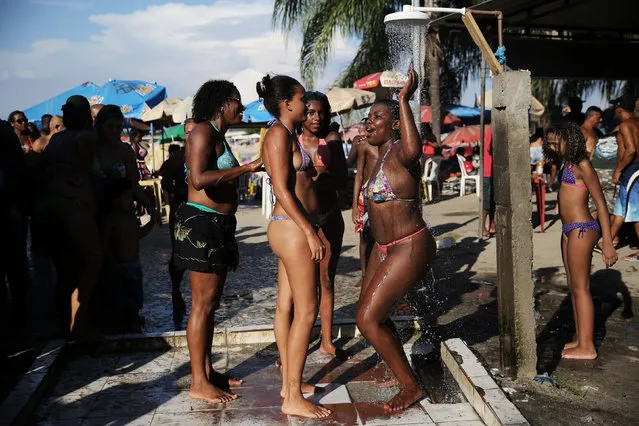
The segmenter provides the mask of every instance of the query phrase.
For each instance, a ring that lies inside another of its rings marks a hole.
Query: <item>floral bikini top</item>
[[[392,189],[388,181],[388,179],[383,169],[386,158],[393,148],[392,147],[400,141],[396,141],[391,145],[382,158],[378,173],[375,176],[368,184],[366,197],[371,199],[376,203],[383,203],[389,201],[393,201],[397,200],[402,201],[414,201],[417,199],[415,198],[404,199],[397,196]]]

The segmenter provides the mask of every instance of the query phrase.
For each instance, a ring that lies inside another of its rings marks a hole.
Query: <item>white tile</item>
[[[142,355],[123,355],[118,361],[116,368],[116,374],[135,373],[166,373],[170,371],[172,362],[175,355],[176,351],[168,351],[163,353],[150,353]]]
[[[138,416],[122,417],[88,417],[83,421],[82,425],[95,426],[125,425],[134,426],[149,426],[153,420],[154,414],[152,413],[142,415]]]
[[[484,391],[499,388],[496,382],[488,375],[484,375],[480,376],[469,377],[471,381],[474,386],[482,388]]]
[[[527,420],[525,418],[512,402],[506,397],[500,389],[496,389],[487,391],[484,397],[487,403],[493,410],[502,424],[506,425],[513,424],[527,424]]]
[[[433,421],[437,423],[446,422],[462,422],[476,420],[480,420],[479,417],[471,405],[467,403],[447,404],[431,404],[427,401],[423,400],[421,403]]]
[[[400,413],[391,415],[387,418],[374,418],[366,420],[366,426],[373,426],[392,425],[396,426],[403,425],[435,425],[432,420],[421,407],[412,407]]]
[[[305,393],[304,397],[315,404],[346,404],[352,402],[346,386],[341,384],[331,383],[325,384],[318,384],[315,386],[322,389],[322,391],[312,394]]]
[[[466,375],[469,377],[475,377],[484,376],[488,375],[488,374],[484,367],[480,363],[476,362],[470,363],[466,362],[460,365]]]

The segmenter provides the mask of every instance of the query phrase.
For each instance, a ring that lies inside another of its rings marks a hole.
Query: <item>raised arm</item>
[[[351,144],[351,148],[348,155],[346,162],[348,167],[351,167],[357,162],[358,158],[358,151],[357,147],[359,146],[360,140],[360,136],[355,136],[352,141]]]
[[[617,260],[617,255],[613,243],[608,209],[603,192],[601,188],[598,176],[591,164],[589,160],[582,160],[578,165],[581,176],[585,184],[597,207],[597,212],[602,233],[603,243],[602,258],[607,267],[612,266]]]
[[[265,138],[263,146],[264,156],[266,160],[266,167],[268,172],[275,197],[286,213],[307,236],[316,234],[309,221],[300,208],[295,197],[291,192],[289,188],[289,182],[291,170],[292,158],[289,136],[287,130],[280,126],[273,126],[268,132]]]
[[[232,181],[246,173],[254,172],[260,169],[262,165],[262,160],[260,158],[248,164],[224,170],[207,170],[207,162],[212,162],[217,160],[217,153],[214,146],[209,145],[209,140],[213,137],[216,142],[222,142],[220,134],[214,131],[210,126],[200,124],[193,130],[187,143],[189,144],[189,154],[186,160],[189,170],[191,182],[193,186],[196,190],[200,190]]]
[[[418,87],[418,76],[415,70],[411,67],[408,72],[408,80],[405,86],[401,90],[398,96],[400,115],[400,125],[401,141],[399,154],[399,158],[403,165],[408,168],[411,167],[420,160],[422,154],[421,147],[421,142],[420,138],[409,103],[410,98]]]

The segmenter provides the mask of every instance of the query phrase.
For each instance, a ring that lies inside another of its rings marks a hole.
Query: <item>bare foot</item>
[[[391,377],[386,379],[373,381],[373,385],[376,387],[383,388],[387,388],[395,386],[399,386],[399,382],[395,378]]]
[[[237,395],[223,390],[216,387],[209,383],[205,383],[198,386],[192,385],[189,391],[189,396],[194,399],[203,400],[212,403],[226,403],[231,401],[237,399]]]
[[[409,407],[422,398],[425,394],[423,390],[419,386],[403,387],[399,393],[388,402],[384,404],[384,407],[387,412],[396,412],[401,411]]]
[[[586,360],[592,360],[597,358],[597,353],[594,348],[586,349],[581,348],[578,346],[573,348],[567,349],[562,352],[562,359]]]
[[[209,376],[209,381],[215,386],[222,389],[227,390],[233,387],[237,387],[243,385],[243,380],[233,377],[217,372],[211,368]]]
[[[317,390],[317,388],[313,385],[312,385],[305,382],[301,384],[301,392],[304,394],[315,394]],[[285,398],[285,391],[283,387],[279,395],[283,398]]]
[[[350,357],[347,352],[337,347],[331,342],[330,344],[326,344],[322,343],[321,344],[319,349],[320,353],[331,355],[339,360],[344,361],[350,359]]]
[[[567,343],[565,345],[562,352],[568,349],[570,349],[574,348],[578,346],[578,340],[575,340],[575,341]]]
[[[315,405],[306,399],[297,397],[295,400],[285,400],[282,406],[282,413],[289,415],[299,416],[309,418],[325,418],[331,415],[332,411],[321,406]]]

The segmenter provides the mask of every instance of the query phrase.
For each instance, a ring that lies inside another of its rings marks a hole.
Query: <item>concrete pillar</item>
[[[532,269],[531,180],[530,168],[528,111],[531,103],[531,80],[529,71],[507,71],[495,76],[493,80],[493,107],[492,111],[493,139],[493,181],[496,206],[498,299],[500,338],[501,369],[508,376],[518,378],[533,378],[536,373],[536,345]]]

